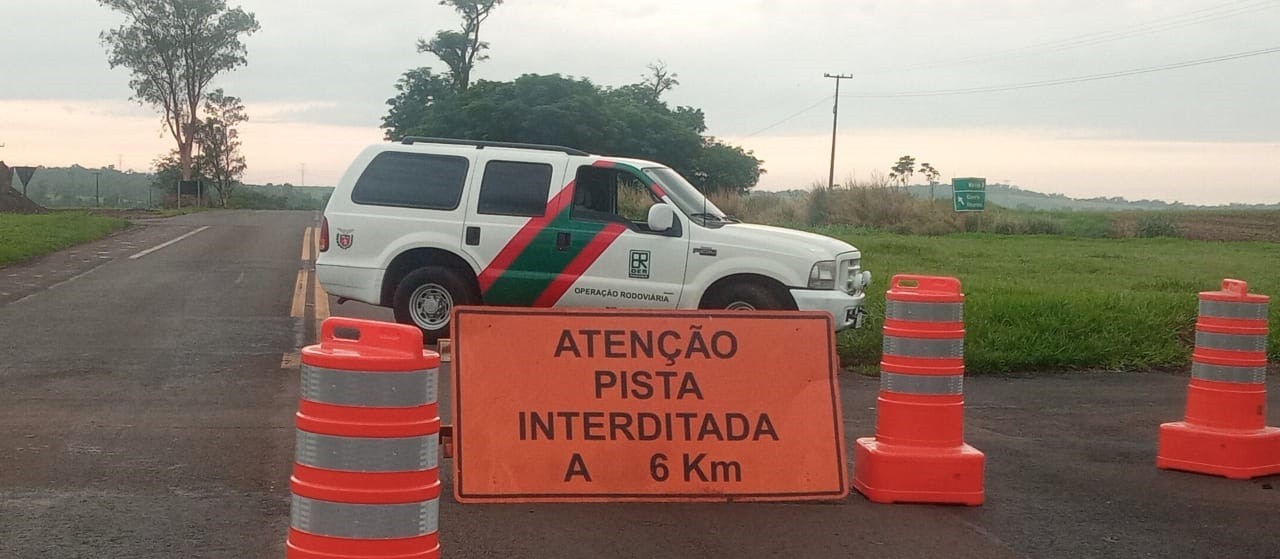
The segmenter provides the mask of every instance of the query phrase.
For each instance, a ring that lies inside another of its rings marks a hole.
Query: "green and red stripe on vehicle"
[[[575,181],[570,181],[549,201],[545,215],[531,218],[499,252],[477,278],[486,304],[553,307],[568,290],[626,229],[621,223],[570,220]],[[614,161],[598,160],[592,166],[627,169],[660,199],[666,194],[658,183],[634,166]],[[555,250],[557,233],[569,232],[570,246],[565,250]]]

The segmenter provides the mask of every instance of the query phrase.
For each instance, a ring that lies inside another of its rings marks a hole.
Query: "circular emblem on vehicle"
[[[336,236],[336,243],[339,248],[344,249],[349,249],[353,243],[353,230],[347,229],[337,229],[338,232]]]

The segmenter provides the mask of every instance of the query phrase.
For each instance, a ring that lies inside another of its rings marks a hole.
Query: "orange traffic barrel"
[[[1280,429],[1265,426],[1268,317],[1269,297],[1249,293],[1246,281],[1225,279],[1221,291],[1199,293],[1199,312],[1184,421],[1161,424],[1157,460],[1157,467],[1245,479],[1280,473]]]
[[[439,354],[424,350],[421,330],[406,325],[333,317],[322,322],[320,343],[301,350],[301,399],[296,417],[297,431],[294,472],[291,479],[292,509],[286,556],[293,559],[365,559],[374,558],[423,559],[439,558],[438,511],[441,488],[438,470],[440,420],[437,405]]]
[[[964,347],[963,296],[958,278],[899,275],[893,277],[886,295],[883,350],[875,436],[856,440],[853,487],[873,501],[885,503],[902,502],[947,503],[981,505],[984,499],[984,454],[963,442],[963,403]]]

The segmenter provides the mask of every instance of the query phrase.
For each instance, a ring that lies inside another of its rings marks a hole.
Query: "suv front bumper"
[[[861,328],[865,314],[863,307],[865,293],[851,295],[839,290],[824,290],[798,289],[789,290],[799,310],[816,310],[825,311],[832,316],[837,332],[851,328]]]

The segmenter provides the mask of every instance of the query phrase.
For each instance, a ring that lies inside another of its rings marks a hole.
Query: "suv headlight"
[[[837,268],[838,274],[837,279],[837,283],[844,292],[856,296],[862,293],[870,283],[871,279],[871,273],[860,269],[860,258],[849,258],[839,262]]]
[[[808,282],[808,288],[828,290],[835,289],[836,281],[836,268],[835,261],[818,261],[811,269]]]

